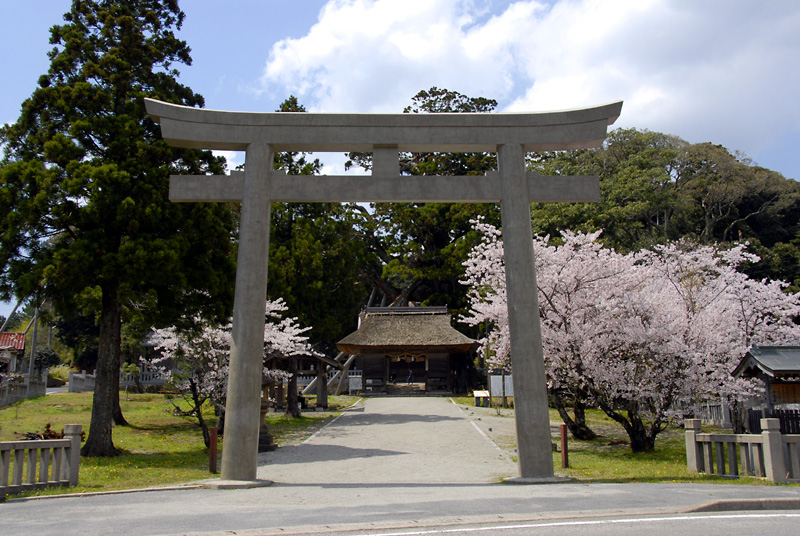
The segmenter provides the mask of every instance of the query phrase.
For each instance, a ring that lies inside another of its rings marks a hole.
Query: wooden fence
[[[768,418],[774,418],[779,420],[781,433],[786,434],[800,434],[800,411],[796,410],[791,410],[775,409],[771,411],[764,409],[750,409],[747,414],[748,426],[748,431],[752,434],[762,433],[760,423],[761,419]]]
[[[28,440],[0,442],[0,498],[13,494],[44,487],[73,486],[79,484],[80,446],[82,426],[77,424],[71,424],[64,427],[64,438],[52,440]]]
[[[751,476],[762,477],[777,483],[800,483],[800,435],[781,434],[779,419],[761,419],[760,425],[763,431],[759,434],[701,433],[701,419],[686,419],[685,424],[687,463],[689,472],[713,474],[723,477],[736,478],[740,476]]]

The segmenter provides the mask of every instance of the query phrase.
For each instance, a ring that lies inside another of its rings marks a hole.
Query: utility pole
[[[38,331],[38,319],[39,309],[37,305],[35,309],[33,320],[33,331],[31,345],[31,350],[29,362],[28,380],[27,383],[26,398],[30,398],[31,382],[33,378],[34,364],[36,352],[36,347]]]

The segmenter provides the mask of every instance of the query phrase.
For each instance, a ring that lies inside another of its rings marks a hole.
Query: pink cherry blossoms
[[[656,435],[675,417],[683,415],[699,402],[723,398],[735,402],[759,393],[759,387],[752,382],[733,378],[730,373],[751,344],[792,344],[800,339],[800,327],[792,321],[800,314],[800,295],[783,293],[785,283],[774,281],[754,281],[735,269],[744,261],[758,261],[740,245],[728,250],[680,242],[625,255],[603,247],[597,242],[600,232],[588,234],[563,232],[561,245],[550,245],[549,237],[535,238],[539,303],[548,387],[555,401],[577,409],[589,405],[598,407],[627,429],[634,451],[653,449]],[[480,349],[489,366],[509,368],[511,348],[509,344],[502,243],[499,230],[482,222],[474,223],[485,238],[465,264],[472,310],[462,321],[472,325],[483,324],[488,328]]]
[[[183,413],[197,418],[208,447],[209,442],[208,429],[202,414],[202,406],[207,400],[219,412],[224,412],[231,344],[231,323],[221,326],[208,323],[199,318],[194,318],[194,329],[180,329],[172,327],[155,330],[151,340],[161,356],[152,362],[156,364],[172,360],[177,368],[167,372],[169,383],[182,394],[190,409]],[[265,306],[264,357],[277,354],[286,356],[315,355],[303,334],[311,328],[298,326],[296,318],[281,318],[287,309],[283,299],[267,301]],[[287,372],[263,367],[263,376],[281,382],[290,376]]]

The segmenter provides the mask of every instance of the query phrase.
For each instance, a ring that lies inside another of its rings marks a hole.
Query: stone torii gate
[[[544,482],[553,480],[547,392],[542,348],[530,213],[530,202],[599,202],[599,178],[587,176],[543,176],[526,172],[525,152],[578,149],[601,146],[608,129],[621,113],[622,102],[582,109],[543,113],[451,114],[374,114],[252,113],[204,110],[145,99],[148,115],[161,125],[163,139],[171,145],[190,148],[246,151],[246,170],[225,176],[171,176],[170,200],[180,202],[234,201],[242,203],[221,480],[254,481],[257,477],[257,452],[263,347],[264,307],[266,296],[271,202],[500,202],[501,208],[508,300],[520,478],[520,482]],[[373,152],[372,175],[363,176],[289,176],[272,168],[275,151],[336,152]],[[403,152],[497,152],[499,171],[483,176],[400,176],[398,153]]]

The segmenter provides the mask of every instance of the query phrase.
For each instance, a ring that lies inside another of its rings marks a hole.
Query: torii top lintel
[[[526,152],[587,148],[600,146],[605,138],[608,125],[612,125],[621,113],[622,101],[588,108],[538,113],[457,113],[431,114],[269,113],[220,111],[201,109],[172,104],[145,98],[146,109],[151,118],[160,123],[163,137],[170,145],[198,149],[245,150],[250,143],[267,143],[276,151],[336,152],[345,151],[369,152],[378,147],[390,147],[409,152],[495,152],[498,146],[511,143],[522,145]]]

